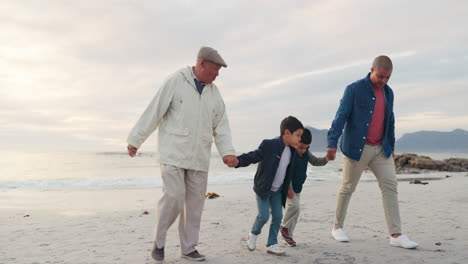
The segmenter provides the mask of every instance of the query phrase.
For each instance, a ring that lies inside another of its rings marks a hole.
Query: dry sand
[[[288,255],[281,257],[265,254],[265,247],[269,223],[263,229],[254,252],[247,251],[245,237],[249,231],[256,215],[255,197],[250,184],[224,185],[210,185],[208,191],[220,194],[220,198],[206,200],[198,249],[207,256],[208,263],[381,263],[468,263],[468,177],[463,173],[455,174],[452,178],[435,181],[431,181],[426,185],[410,184],[406,181],[399,182],[399,194],[403,231],[412,239],[420,243],[420,247],[414,251],[389,246],[379,189],[376,182],[361,182],[350,204],[345,229],[352,240],[349,244],[334,241],[330,234],[334,213],[336,193],[339,186],[339,182],[310,182],[305,186],[301,196],[302,208],[301,217],[294,236],[299,246],[290,248],[282,244]],[[45,191],[15,190],[0,191],[0,263],[154,263],[150,257],[155,219],[155,209],[157,201],[162,194],[160,189],[118,189],[112,190],[49,190]],[[191,263],[181,258],[176,223],[169,231],[166,247],[166,263]]]

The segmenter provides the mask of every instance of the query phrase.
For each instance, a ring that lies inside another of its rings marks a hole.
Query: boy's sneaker
[[[415,242],[410,240],[407,236],[403,235],[401,235],[396,238],[395,238],[391,236],[390,239],[390,245],[407,249],[413,249],[419,246],[419,244]]]
[[[247,237],[247,245],[249,250],[251,251],[255,250],[256,246],[257,235],[255,235],[251,233],[249,233],[249,235]]]
[[[266,252],[267,250],[267,253],[279,256],[281,256],[285,255],[285,251],[281,248],[280,248],[278,244],[275,244],[268,246]]]
[[[155,246],[155,247],[152,251],[151,255],[154,260],[160,262],[164,260],[164,247],[162,248],[157,248],[157,246]]]
[[[341,228],[339,228],[335,230],[333,227],[331,233],[335,240],[342,242],[349,242],[350,240],[343,229]]]
[[[201,254],[196,250],[188,254],[182,254],[182,258],[183,258],[194,261],[203,261],[205,260],[205,256]]]

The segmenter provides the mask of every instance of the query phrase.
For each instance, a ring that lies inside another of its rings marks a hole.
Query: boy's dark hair
[[[297,129],[302,129],[304,128],[302,123],[296,118],[292,116],[289,116],[282,120],[280,127],[281,136],[284,135],[286,129],[290,131],[290,133],[294,133]]]
[[[312,135],[309,129],[306,128],[305,127],[302,135],[301,138],[301,143],[308,144],[310,144],[312,141]]]

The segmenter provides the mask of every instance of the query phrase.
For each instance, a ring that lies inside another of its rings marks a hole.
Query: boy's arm
[[[249,166],[250,164],[254,164],[259,162],[263,160],[264,155],[265,151],[265,141],[264,139],[258,148],[259,149],[240,155],[237,157],[239,162],[236,168]]]
[[[308,150],[309,162],[310,164],[314,166],[323,166],[327,164],[328,162],[327,158],[325,157],[319,158],[315,156],[309,151]]]

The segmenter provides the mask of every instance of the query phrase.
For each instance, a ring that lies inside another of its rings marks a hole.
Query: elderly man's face
[[[200,74],[201,76],[199,77],[201,82],[208,84],[211,84],[216,78],[218,76],[221,65],[206,61],[203,61],[201,64]]]
[[[383,88],[387,83],[390,78],[391,74],[392,74],[392,70],[380,69],[381,68],[374,69],[376,68],[371,68],[371,72],[370,79],[373,84],[376,88]]]

